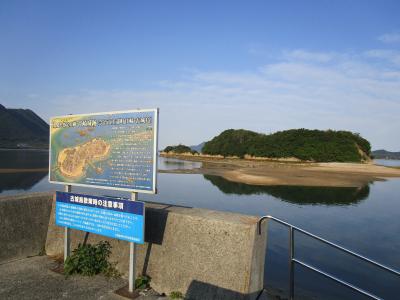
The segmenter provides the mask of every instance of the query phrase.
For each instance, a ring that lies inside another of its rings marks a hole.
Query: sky
[[[88,1],[35,1],[1,0],[0,5],[0,103],[9,108],[30,108],[48,122],[51,116],[159,107],[160,111],[160,148],[179,143],[194,145],[209,140],[227,128],[242,128],[264,133],[269,133],[292,128],[347,130],[359,133],[370,141],[373,149],[400,150],[400,1],[323,1]]]

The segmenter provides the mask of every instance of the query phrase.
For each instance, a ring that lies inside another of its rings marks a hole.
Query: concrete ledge
[[[193,299],[255,299],[263,285],[264,264],[266,244],[266,224],[262,235],[257,235],[256,217],[192,208],[188,208],[150,203],[146,203],[146,245],[137,245],[137,275],[146,274],[152,278],[151,285],[156,291],[168,294],[173,291],[179,291]],[[123,241],[113,240],[100,236],[90,234],[88,242],[95,243],[101,240],[108,240],[113,247],[111,260],[118,262],[118,268],[126,276],[128,271],[129,244]],[[63,255],[63,228],[55,226],[53,205],[46,245],[46,254],[51,255]],[[84,241],[84,232],[73,230],[71,243],[73,248]]]
[[[4,196],[0,197],[0,263],[14,260],[36,255],[40,253],[44,253],[44,247],[47,233],[52,201],[50,193],[36,193],[34,194],[15,196]]]
[[[151,285],[156,291],[167,294],[178,290],[192,299],[255,299],[263,287],[264,265],[266,242],[266,221],[264,224],[262,236],[257,234],[257,217],[201,209],[146,203],[146,244],[137,246],[137,275],[146,274],[152,278]],[[17,197],[4,197],[0,202],[0,217],[3,221],[0,230],[0,259],[7,260],[38,254],[45,247],[47,255],[63,255],[63,237],[64,229],[55,225],[55,207],[51,194],[31,194]],[[117,262],[119,270],[126,275],[128,271],[129,243],[91,234],[87,242],[95,243],[101,240],[108,240],[113,247],[111,260]],[[80,231],[72,230],[72,249],[76,248],[78,244],[83,242],[85,233]]]

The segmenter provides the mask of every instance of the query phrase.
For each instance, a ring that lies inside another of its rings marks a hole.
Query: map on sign
[[[158,109],[150,110],[141,110],[82,115],[71,115],[59,117],[55,117],[50,120],[50,147],[49,182],[56,183],[86,186],[130,191],[156,193],[157,153],[158,121]]]

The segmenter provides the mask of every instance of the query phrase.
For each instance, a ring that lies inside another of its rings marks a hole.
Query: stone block
[[[35,193],[15,196],[4,196],[0,197],[0,263],[37,255],[44,252],[44,247],[47,233],[52,202],[51,194],[47,193]]]
[[[136,245],[137,251],[137,258],[136,271],[137,275],[145,274],[151,277],[151,285],[156,291],[168,294],[174,291],[179,291],[193,299],[255,299],[263,287],[264,275],[264,265],[266,246],[266,222],[263,223],[263,235],[257,235],[257,217],[238,214],[201,209],[151,203],[146,203],[146,219],[145,245]],[[117,262],[117,268],[127,277],[129,263],[129,243],[96,235],[90,233],[88,243],[95,243],[102,240],[108,240],[113,247],[111,261]],[[63,240],[64,228],[55,225],[55,208],[53,204],[47,235],[46,250],[47,255],[63,255]],[[83,243],[85,233],[72,229],[71,240],[72,249],[76,248],[79,243]]]

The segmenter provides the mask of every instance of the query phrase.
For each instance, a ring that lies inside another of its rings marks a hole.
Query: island
[[[106,159],[110,151],[111,146],[107,142],[99,138],[95,138],[78,146],[63,149],[59,154],[57,160],[57,164],[59,168],[60,173],[64,176],[70,178],[78,178],[83,176],[87,167],[97,161]],[[95,172],[102,172],[97,167]]]
[[[176,173],[196,173],[206,175],[217,175],[231,181],[257,185],[268,185],[272,186],[287,185],[310,186],[351,187],[361,187],[371,182],[391,177],[400,177],[400,169],[374,165],[371,156],[371,147],[369,142],[358,134],[347,131],[293,129],[268,135],[242,129],[229,129],[205,143],[200,154],[161,152],[161,156],[202,162],[202,167],[189,170],[167,170],[161,172]]]
[[[175,154],[197,154],[199,153],[195,150],[191,149],[191,147],[185,145],[179,144],[180,145],[171,146],[167,146],[163,151],[164,153]]]
[[[347,131],[296,129],[277,132],[269,135],[242,129],[237,130],[233,129],[229,129],[205,143],[201,153],[212,155],[221,155],[225,157],[234,156],[232,157],[247,158],[289,159],[299,161],[324,162],[361,162],[370,160],[371,147],[369,142],[358,134]]]

